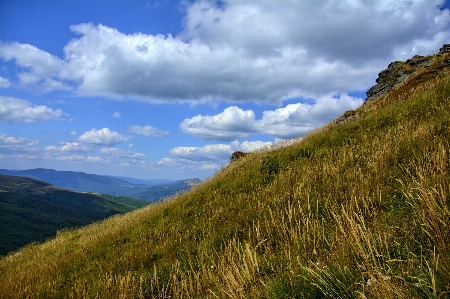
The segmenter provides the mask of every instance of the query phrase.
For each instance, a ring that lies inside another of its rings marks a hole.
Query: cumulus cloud
[[[102,158],[97,156],[89,156],[86,158],[86,162],[91,163],[103,163],[106,161]]]
[[[121,118],[121,113],[119,112],[114,112],[112,116],[114,118]]]
[[[181,100],[186,101],[226,100],[232,102],[251,101],[264,101],[279,104],[282,100],[301,96],[317,98],[333,93],[343,93],[353,90],[364,90],[372,85],[379,71],[386,67],[390,61],[409,58],[414,54],[427,54],[438,49],[441,45],[450,41],[450,15],[448,10],[441,11],[438,7],[444,0],[386,1],[344,1],[336,0],[312,1],[288,1],[280,5],[276,1],[236,0],[222,1],[197,1],[187,5],[184,30],[178,36],[150,35],[142,33],[126,34],[104,25],[82,24],[71,26],[71,30],[80,36],[69,41],[64,48],[64,58],[59,58],[31,45],[5,42],[0,44],[0,59],[15,61],[19,68],[18,78],[21,85],[45,91],[73,88],[77,94],[107,96],[117,98],[134,98],[156,102]]]
[[[133,125],[128,127],[128,132],[141,135],[148,136],[161,137],[169,134],[169,132],[155,128],[151,126],[141,126]]]
[[[245,111],[235,106],[232,106],[227,108],[220,114],[213,116],[206,116],[198,115],[192,118],[185,119],[180,125],[181,130],[186,133],[208,140],[213,139],[227,141],[248,137],[250,133],[254,133],[255,131],[254,125],[255,119],[255,115],[253,111],[249,110]]]
[[[39,144],[39,141],[35,139],[22,138],[18,137],[8,136],[5,134],[1,134],[0,137],[0,145],[18,145],[33,146]]]
[[[145,154],[128,151],[123,150],[116,148],[102,148],[99,152],[106,155],[110,158],[119,159],[125,159],[142,160],[146,159],[146,155]]]
[[[260,133],[268,134],[282,139],[299,137],[314,129],[327,123],[340,115],[344,112],[350,109],[355,109],[363,103],[363,99],[351,97],[344,94],[336,96],[329,95],[320,97],[315,103],[311,104],[300,103],[287,105],[286,107],[277,109],[273,111],[264,111],[261,120],[257,121],[255,125],[257,126]]]
[[[351,97],[345,94],[335,96],[329,95],[321,97],[312,104],[299,103],[290,104],[280,109],[264,111],[261,119],[256,121],[254,112],[250,110],[245,111],[235,106],[226,108],[222,113],[214,116],[206,116],[198,115],[192,118],[185,119],[180,125],[181,130],[185,133],[207,140],[221,140],[228,141],[248,137],[250,133],[268,134],[278,138],[292,138],[301,136],[309,131],[330,121],[349,109],[355,109],[363,103],[363,99]]]
[[[73,89],[71,86],[63,82],[65,69],[65,62],[59,58],[39,49],[32,45],[15,42],[8,43],[0,42],[0,57],[6,61],[15,60],[17,65],[27,69],[26,71],[21,72],[18,74],[19,82],[22,86],[36,89],[42,92],[46,92],[54,90],[69,90]]]
[[[47,146],[44,150],[50,151],[69,152],[87,152],[92,150],[93,149],[79,142],[60,142],[61,146],[60,147],[54,146]]]
[[[5,134],[0,134],[0,154],[1,152],[0,158],[11,157],[11,158],[28,159],[32,159],[36,158],[38,151],[36,147],[40,143],[38,139],[34,139],[19,137],[9,136]]]
[[[45,151],[42,152],[41,157],[47,160],[83,162],[113,166],[120,162],[123,165],[145,165],[149,163],[146,160],[147,156],[145,154],[123,150],[118,148],[110,147],[99,148],[97,147],[87,145],[81,142],[61,142],[59,146],[52,145],[45,147]],[[102,142],[113,142],[109,138],[108,141],[103,139]],[[98,145],[98,143],[94,143],[94,145]]]
[[[99,130],[93,129],[82,134],[78,139],[79,142],[84,143],[96,145],[115,145],[127,141],[128,137],[122,135],[114,131],[110,131],[107,127]]]
[[[170,155],[177,158],[186,159],[194,161],[203,161],[208,160],[212,161],[217,160],[223,160],[229,157],[232,152],[230,145],[222,144],[213,144],[209,145],[206,145],[202,147],[177,147],[169,151]]]
[[[36,107],[36,105],[32,106],[32,103],[28,101],[16,98],[6,97],[0,97],[0,121],[5,122],[28,122],[28,123],[40,121],[59,120],[66,120],[62,117],[68,115],[60,109],[54,110],[46,106],[41,105]]]
[[[201,175],[208,176],[213,174],[213,173],[229,163],[229,158],[234,151],[252,152],[263,149],[268,149],[280,146],[287,143],[254,141],[246,141],[242,142],[235,141],[225,144],[209,144],[199,147],[178,147],[174,148],[169,151],[170,156],[162,159],[155,163],[151,163],[148,165],[149,169],[170,175],[178,175],[182,174],[185,178],[187,174],[196,173],[196,175]]]
[[[57,152],[48,152],[41,158],[48,160],[64,161],[75,162],[87,162],[87,160],[86,156],[82,155],[72,154],[66,155],[65,153],[64,155],[56,153]]]
[[[11,85],[10,81],[9,80],[9,79],[1,77],[0,78],[0,88],[9,88]]]
[[[217,163],[222,163],[227,162],[232,153],[233,152],[238,150],[248,152],[256,151],[256,150],[268,147],[272,145],[272,142],[268,142],[256,141],[253,142],[247,141],[240,143],[238,141],[234,141],[229,144],[210,144],[200,147],[177,147],[170,150],[169,153],[173,158],[183,159],[193,161],[200,161],[209,162],[213,161]]]

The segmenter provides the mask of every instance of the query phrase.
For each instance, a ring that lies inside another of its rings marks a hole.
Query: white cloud
[[[179,125],[182,131],[188,134],[194,135],[203,139],[209,140],[213,139],[227,141],[248,137],[250,134],[255,132],[254,124],[255,120],[255,115],[253,111],[249,110],[245,111],[235,106],[232,106],[227,108],[220,114],[213,116],[203,116],[199,115],[192,118],[186,119]]]
[[[0,137],[0,145],[18,145],[33,146],[39,144],[39,141],[35,139],[22,138],[18,137],[7,136],[6,134],[1,134]]]
[[[114,118],[121,118],[121,113],[119,112],[114,112],[112,116]]]
[[[210,144],[200,147],[177,147],[170,150],[169,153],[172,157],[179,159],[183,159],[193,161],[201,161],[210,163],[212,161],[219,163],[223,163],[227,162],[229,158],[234,151],[238,151],[250,152],[269,147],[272,145],[272,142],[267,142],[257,141],[251,142],[247,141],[240,143],[238,141],[234,141],[229,144]]]
[[[184,31],[177,36],[151,35],[137,33],[127,35],[104,25],[82,24],[71,26],[71,30],[81,37],[70,40],[64,48],[64,58],[59,58],[30,45],[15,43],[0,43],[0,57],[4,60],[14,60],[19,67],[18,77],[20,85],[45,91],[74,88],[77,94],[107,96],[115,98],[136,98],[155,102],[184,100],[196,101],[226,100],[231,102],[254,101],[264,101],[279,104],[282,100],[301,96],[317,98],[333,93],[343,93],[353,90],[363,90],[373,85],[378,72],[387,66],[390,61],[409,58],[414,54],[427,54],[438,49],[442,44],[450,42],[450,10],[439,11],[438,6],[444,0],[384,1],[346,1],[334,0],[312,1],[287,1],[280,5],[277,1],[229,0],[217,5],[215,1],[198,1],[187,5]]]
[[[253,152],[258,150],[271,148],[274,144],[273,142],[252,141],[245,141],[241,143],[237,142],[239,141],[235,141],[231,143],[231,149],[234,151]]]
[[[228,144],[210,144],[200,147],[177,147],[169,150],[170,158],[164,158],[159,161],[148,166],[150,169],[171,175],[187,174],[196,173],[196,175],[211,175],[225,165],[229,164],[229,158],[234,151],[239,151],[250,152],[265,148],[270,148],[273,144],[272,142],[264,142],[258,141],[250,142],[246,141],[241,143],[237,141],[234,141]]]
[[[336,96],[328,95],[320,97],[314,104],[304,104],[300,103],[287,105],[286,107],[277,109],[273,111],[267,111],[263,112],[262,119],[255,124],[257,126],[260,133],[269,134],[278,138],[286,139],[287,138],[293,138],[301,136],[312,130],[329,122],[349,109],[355,109],[363,103],[363,99],[351,97],[344,94]]]
[[[194,161],[207,161],[222,160],[226,159],[231,155],[232,151],[230,145],[222,144],[213,144],[209,145],[206,145],[202,147],[176,147],[169,151],[170,155],[177,158],[186,159]]]
[[[306,104],[300,103],[294,104],[290,104],[285,107],[274,110],[264,111],[261,119],[256,121],[254,112],[250,110],[245,111],[235,106],[226,108],[222,113],[214,116],[204,116],[198,115],[192,118],[185,119],[180,125],[181,130],[185,133],[207,140],[221,140],[228,141],[248,137],[251,133],[268,134],[278,138],[294,138],[305,134],[309,131],[330,121],[349,109],[355,109],[363,103],[363,99],[351,97],[344,94],[336,96],[328,95],[321,97],[313,104]]]
[[[62,161],[73,161],[93,163],[100,163],[104,165],[108,165],[115,166],[118,162],[130,165],[142,165],[142,163],[146,164],[146,156],[145,154],[122,150],[122,149],[110,147],[100,148],[87,146],[80,142],[61,142],[59,147],[52,145],[45,147],[45,151],[42,156],[44,159]]]
[[[87,162],[96,163],[101,163],[105,162],[103,158],[96,156],[88,156],[86,160]]]
[[[43,92],[46,92],[54,90],[69,90],[73,89],[71,86],[63,82],[64,74],[65,62],[59,58],[28,44],[21,44],[17,42],[8,43],[0,42],[0,57],[6,61],[15,59],[17,65],[19,65],[27,70],[18,74],[20,84]]]
[[[87,160],[86,156],[80,155],[73,154],[69,155],[46,155],[42,158],[49,160],[63,161],[78,162],[86,162]]]
[[[287,1],[280,5],[276,1],[238,0],[230,0],[219,6],[211,1],[198,1],[189,7],[183,38],[190,40],[198,40],[204,43],[219,46],[227,44],[243,50],[251,56],[271,56],[279,48],[286,47],[302,49],[313,57],[333,61],[343,60],[347,63],[358,64],[372,58],[386,59],[386,55],[391,55],[393,50],[402,45],[413,46],[421,42],[432,43],[436,36],[448,30],[450,16],[448,11],[439,11],[438,6],[445,0],[383,1],[342,1],[338,0],[310,1]],[[449,36],[447,31],[447,42]]]
[[[6,97],[0,97],[0,121],[5,122],[26,122],[28,123],[40,121],[59,120],[66,120],[62,117],[68,114],[59,109],[55,110],[46,106],[41,105],[36,107],[36,105],[32,106],[31,102],[24,100],[16,98]]]
[[[81,143],[77,142],[61,142],[61,146],[60,147],[54,146],[48,146],[44,149],[48,151],[68,152],[88,152],[93,150],[89,147]]]
[[[0,152],[2,155],[0,158],[16,159],[32,159],[36,158],[36,154],[40,151],[35,147],[40,143],[39,140],[20,137],[9,136],[5,134],[0,134]]]
[[[0,78],[0,88],[9,88],[11,85],[10,81],[9,80],[9,79],[1,77]]]
[[[128,127],[128,131],[131,133],[138,134],[146,136],[162,137],[162,136],[170,134],[169,133],[169,132],[155,128],[151,126],[141,126],[133,125]]]
[[[122,135],[114,131],[110,131],[107,127],[102,129],[98,130],[93,129],[82,134],[78,139],[79,142],[90,144],[99,145],[115,145],[127,141],[128,137]]]
[[[128,151],[126,151],[116,148],[102,148],[99,153],[105,154],[110,160],[111,158],[118,159],[125,159],[142,160],[146,159],[146,155],[145,154]]]

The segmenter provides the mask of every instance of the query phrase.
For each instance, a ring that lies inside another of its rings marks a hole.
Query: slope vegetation
[[[113,215],[126,213],[145,206],[148,202],[124,197],[120,198],[106,195],[79,193],[55,187],[47,183],[34,179],[23,177],[0,175],[0,255],[4,255],[29,243],[41,241],[47,238],[55,236],[57,231],[66,228],[79,227],[108,217]]]
[[[448,71],[441,68],[450,62],[449,53],[426,58],[431,61],[394,88],[355,111],[348,111],[339,122],[334,122],[296,143],[270,151],[253,153],[225,167],[211,179],[190,192],[169,200],[77,230],[63,232],[54,239],[37,246],[31,246],[0,260],[0,295],[6,298],[38,297],[65,298],[448,298],[450,291],[450,102],[450,77]]]

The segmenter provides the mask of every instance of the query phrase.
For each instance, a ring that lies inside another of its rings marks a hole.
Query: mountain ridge
[[[79,192],[91,192],[116,196],[124,196],[137,198],[152,201],[157,201],[183,191],[191,188],[190,181],[199,179],[191,179],[167,182],[167,180],[154,180],[154,182],[161,182],[160,184],[150,185],[146,184],[142,184],[143,180],[139,180],[131,178],[123,177],[124,179],[108,176],[89,174],[83,172],[65,171],[58,171],[53,169],[37,168],[36,169],[20,170],[14,170],[0,169],[0,174],[29,177],[37,179],[58,187]],[[125,180],[134,180],[137,184]]]

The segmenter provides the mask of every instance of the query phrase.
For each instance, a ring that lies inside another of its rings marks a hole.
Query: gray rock
[[[438,54],[436,55],[442,55],[446,53],[450,52],[450,44],[444,44],[443,47],[441,47]]]

